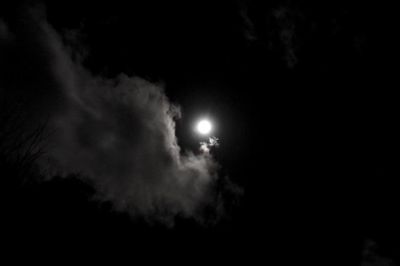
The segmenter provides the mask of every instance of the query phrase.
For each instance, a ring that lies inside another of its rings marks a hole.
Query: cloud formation
[[[36,97],[42,106],[46,106],[49,117],[49,136],[46,146],[46,156],[42,159],[41,164],[51,176],[57,174],[65,175],[77,173],[94,184],[99,199],[111,201],[118,210],[129,212],[133,215],[170,221],[177,215],[198,218],[204,206],[216,204],[213,185],[217,178],[218,165],[209,153],[195,154],[189,152],[183,153],[178,145],[175,133],[175,121],[180,115],[180,108],[169,101],[162,87],[138,77],[126,75],[122,73],[115,77],[109,78],[94,75],[74,56],[75,50],[63,42],[63,39],[45,19],[43,12],[36,10],[29,12],[29,23],[34,31],[37,47],[46,52],[41,59],[47,61],[49,75],[52,79],[45,97]],[[3,37],[8,31],[5,24],[0,22]]]
[[[292,68],[296,66],[298,62],[298,55],[297,55],[300,45],[299,26],[303,24],[302,12],[294,7],[290,2],[286,4],[281,4],[277,6],[272,5],[267,7],[247,1],[241,1],[239,10],[242,21],[242,25],[244,29],[244,36],[250,43],[257,42],[265,46],[266,49],[270,50],[274,53],[278,54],[285,63],[288,68]],[[252,10],[256,12],[249,12]]]
[[[370,239],[366,239],[364,242],[364,246],[362,252],[362,259],[361,266],[392,266],[396,265],[396,264],[392,258],[386,256],[382,256],[379,252],[378,253],[379,247],[376,242]]]
[[[296,37],[295,32],[296,34],[296,29],[294,19],[295,18],[293,10],[282,6],[274,10],[273,15],[276,20],[278,25],[280,29],[279,37],[281,42],[284,47],[284,58],[287,63],[287,66],[290,68],[294,67],[298,61],[296,54]]]

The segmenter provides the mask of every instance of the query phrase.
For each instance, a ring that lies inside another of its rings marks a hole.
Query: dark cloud
[[[300,37],[301,27],[304,25],[302,12],[291,3],[290,2],[283,4],[276,5],[270,4],[265,5],[248,1],[246,2],[242,2],[239,10],[241,15],[245,38],[250,42],[259,42],[263,44],[266,50],[278,55],[288,68],[292,68],[296,66],[298,62],[298,51],[300,47]]]
[[[396,264],[392,258],[379,254],[379,247],[376,242],[370,239],[366,239],[364,243],[364,245],[362,253],[362,259],[361,266],[392,266],[396,265]]]
[[[126,75],[122,73],[113,78],[108,78],[92,74],[81,62],[82,57],[76,55],[75,42],[73,46],[64,43],[64,39],[46,20],[42,11],[30,10],[27,15],[30,31],[27,38],[24,30],[20,39],[26,38],[35,43],[33,52],[44,51],[32,61],[38,60],[48,67],[37,66],[46,74],[32,80],[51,79],[50,83],[38,82],[45,87],[46,93],[42,95],[35,94],[32,99],[40,104],[46,110],[49,117],[49,137],[46,143],[46,156],[42,158],[41,163],[49,177],[58,174],[66,176],[71,173],[77,173],[84,178],[89,179],[96,189],[98,199],[111,201],[117,209],[153,219],[171,222],[176,215],[187,217],[201,218],[203,207],[212,205],[221,208],[220,203],[215,201],[218,197],[213,189],[217,176],[218,165],[209,153],[196,154],[189,152],[182,152],[175,137],[175,120],[181,115],[179,106],[171,104],[162,87],[138,77]],[[5,37],[9,31],[5,24],[0,21],[0,34]],[[23,44],[19,44],[24,50],[30,50]]]
[[[9,39],[9,33],[8,28],[6,24],[3,20],[0,19],[0,40],[5,40]]]
[[[290,68],[294,67],[297,63],[298,60],[296,54],[296,34],[295,36],[296,30],[296,25],[294,21],[294,12],[287,7],[281,6],[273,11],[273,15],[277,22],[280,31],[279,34],[280,40],[284,48],[284,58],[287,63],[287,66]]]
[[[241,17],[243,25],[242,27],[244,36],[247,40],[251,42],[257,40],[257,34],[255,28],[255,26],[252,20],[249,15],[249,12],[248,7],[244,1],[238,1],[239,8],[238,6],[238,8],[240,17]]]

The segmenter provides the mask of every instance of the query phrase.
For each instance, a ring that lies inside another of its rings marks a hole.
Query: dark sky
[[[0,77],[2,124],[0,143],[5,201],[6,231],[11,231],[10,246],[19,253],[33,249],[39,239],[58,245],[60,251],[81,247],[117,255],[122,252],[136,262],[140,257],[191,264],[201,259],[209,263],[261,263],[276,265],[308,264],[323,265],[396,265],[400,264],[398,204],[398,98],[395,92],[395,63],[392,37],[390,8],[362,2],[332,1],[300,3],[296,1],[106,1],[99,3],[76,1],[45,1],[38,4],[31,2],[5,1],[0,4]],[[193,131],[193,123],[204,114],[213,119],[220,144],[205,155],[199,151],[200,138]],[[26,148],[25,142],[10,153],[8,148],[15,140],[20,142],[40,125],[44,125],[43,155],[28,163],[20,159]],[[8,127],[13,133],[7,138]]]

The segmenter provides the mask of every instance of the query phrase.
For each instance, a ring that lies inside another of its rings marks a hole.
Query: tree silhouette
[[[20,182],[30,175],[37,175],[39,171],[36,163],[38,159],[44,152],[43,142],[45,134],[46,122],[41,122],[35,123],[29,114],[28,101],[21,97],[5,95],[3,92],[0,96],[0,170],[3,177],[13,182]]]

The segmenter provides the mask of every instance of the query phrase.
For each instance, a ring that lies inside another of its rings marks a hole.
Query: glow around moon
[[[205,120],[200,120],[196,126],[197,132],[203,135],[208,135],[212,130],[212,125],[210,121],[203,119]]]

